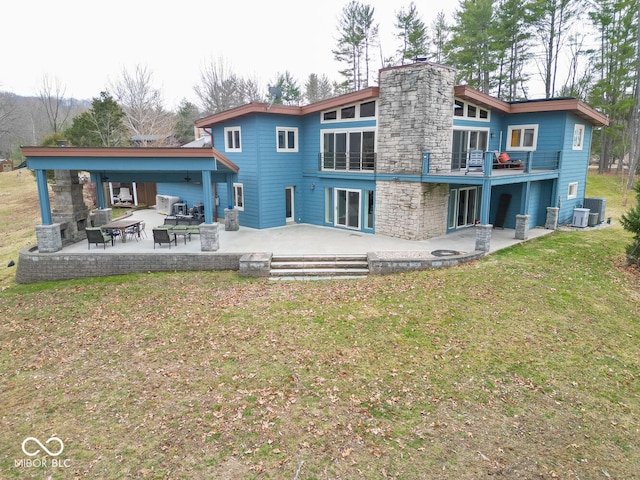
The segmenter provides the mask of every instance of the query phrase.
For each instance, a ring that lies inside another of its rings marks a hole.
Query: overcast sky
[[[302,86],[310,73],[325,74],[332,80],[340,80],[338,72],[343,66],[334,61],[332,51],[336,46],[338,21],[348,0],[230,0],[226,1],[112,0],[101,2],[90,0],[0,0],[2,46],[0,50],[0,90],[23,95],[38,95],[45,75],[66,87],[66,97],[91,99],[120,78],[124,69],[133,73],[136,65],[145,65],[152,72],[154,86],[162,92],[168,108],[175,108],[183,97],[197,103],[193,88],[198,83],[204,66],[223,58],[233,72],[244,77],[255,78],[265,86],[280,72],[290,71]],[[360,0],[375,8],[375,20],[379,25],[383,56],[392,56],[398,47],[394,34],[395,12],[409,5],[410,0]],[[450,20],[459,3],[455,0],[414,0],[423,21],[430,27],[438,12],[443,10]],[[379,68],[380,52],[375,52],[375,69]]]

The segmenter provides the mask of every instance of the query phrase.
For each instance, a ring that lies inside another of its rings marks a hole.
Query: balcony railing
[[[561,151],[506,151],[509,160],[505,162],[499,161],[495,152],[484,152],[484,161],[482,167],[484,171],[490,164],[493,169],[502,169],[507,168],[520,170],[524,172],[539,171],[555,171],[559,169],[561,156]],[[469,158],[469,152],[452,152],[451,159],[451,172],[463,171],[467,169]],[[478,165],[471,165],[475,167]]]
[[[325,171],[338,171],[361,172],[375,172],[376,168],[376,163],[377,153],[319,153],[319,169]]]

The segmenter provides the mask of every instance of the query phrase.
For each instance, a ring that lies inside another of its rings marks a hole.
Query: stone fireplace
[[[83,194],[83,187],[79,180],[78,172],[74,170],[55,170],[55,184],[51,186],[54,193],[54,206],[52,210],[52,221],[59,224],[63,243],[74,242],[87,238],[85,230],[88,225],[89,217],[89,210],[84,201]]]

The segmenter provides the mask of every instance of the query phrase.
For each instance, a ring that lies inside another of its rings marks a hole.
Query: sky
[[[65,89],[65,98],[92,99],[120,79],[125,70],[132,74],[137,66],[144,66],[151,72],[153,86],[161,92],[168,109],[175,109],[183,98],[197,104],[194,86],[200,83],[201,73],[207,65],[223,60],[231,72],[243,77],[257,79],[264,88],[280,74],[288,70],[302,87],[310,73],[325,74],[331,80],[341,80],[338,71],[345,67],[334,60],[332,51],[336,46],[338,22],[349,0],[229,0],[225,1],[113,0],[98,2],[91,0],[2,0],[0,7],[3,45],[0,49],[0,90],[26,96],[36,96],[42,89],[45,76]],[[393,55],[398,47],[394,34],[395,12],[409,6],[410,0],[360,0],[375,9],[374,18],[379,26],[382,54],[386,57]],[[438,12],[443,11],[450,22],[459,3],[455,0],[414,0],[423,21],[430,27]],[[376,51],[374,69],[380,68],[380,53]]]

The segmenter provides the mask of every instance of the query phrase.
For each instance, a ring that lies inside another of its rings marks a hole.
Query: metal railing
[[[372,152],[368,153],[318,153],[319,163],[319,169],[325,171],[339,171],[362,172],[375,172],[376,164],[377,154]]]
[[[485,167],[490,164],[492,169],[515,168],[525,172],[538,171],[556,171],[560,169],[561,151],[539,151],[506,151],[509,159],[507,162],[500,162],[494,153],[490,151],[484,153],[485,157]],[[467,170],[469,152],[452,152],[451,157],[451,172]]]

